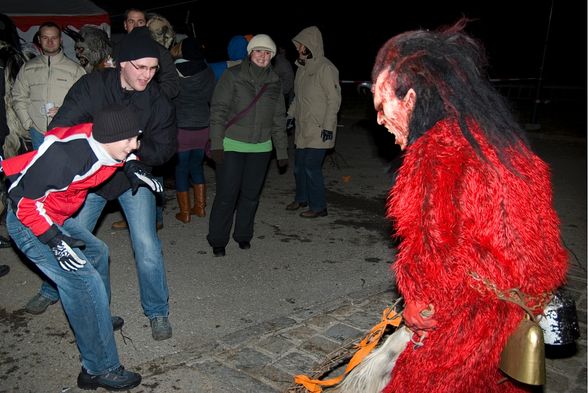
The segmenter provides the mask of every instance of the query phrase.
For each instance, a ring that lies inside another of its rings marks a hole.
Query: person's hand
[[[135,195],[140,186],[146,186],[156,193],[163,193],[163,186],[160,181],[151,174],[149,169],[146,165],[135,159],[126,161],[123,169],[131,185],[132,191],[132,195]]]
[[[223,164],[224,158],[224,150],[211,150],[211,157],[214,162],[218,165],[219,165]]]
[[[287,118],[286,126],[286,130],[289,131],[295,127],[295,118],[291,117],[293,118]]]
[[[46,243],[50,248],[53,254],[57,260],[61,268],[66,271],[75,271],[80,268],[81,268],[86,264],[86,260],[80,258],[72,248],[84,248],[85,246],[84,242],[78,239],[72,238],[58,231],[56,235],[50,239]]]
[[[47,111],[47,116],[50,117],[55,117],[55,116],[60,108],[61,107],[55,106],[53,107]]]
[[[281,159],[277,161],[277,162],[279,174],[284,174],[287,170],[289,162],[288,159]]]
[[[431,304],[427,305],[421,302],[415,301],[417,302],[408,302],[402,312],[402,316],[405,322],[405,325],[416,333],[423,331],[431,330],[437,328],[437,321],[432,318],[434,314],[434,306]]]
[[[332,140],[333,138],[333,131],[331,131],[323,129],[321,132],[321,137],[323,142],[325,142],[328,140]]]

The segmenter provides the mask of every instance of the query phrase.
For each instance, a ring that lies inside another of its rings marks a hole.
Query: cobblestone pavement
[[[380,321],[381,312],[398,296],[389,288],[380,288],[376,291],[355,293],[323,308],[267,322],[249,329],[239,331],[222,338],[212,345],[190,354],[183,353],[177,357],[167,358],[144,367],[155,371],[144,376],[143,392],[169,392],[174,391],[234,393],[239,392],[286,392],[294,387],[293,382],[294,375],[301,374],[311,375],[315,369],[324,370],[324,364],[332,354],[346,348],[351,348],[350,344],[362,338],[371,327]],[[572,267],[567,288],[576,300],[581,329],[581,337],[577,343],[577,353],[568,359],[546,359],[547,383],[541,391],[545,393],[585,393],[587,384],[586,375],[586,277],[584,268]]]

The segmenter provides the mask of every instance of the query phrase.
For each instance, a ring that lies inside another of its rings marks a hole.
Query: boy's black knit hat
[[[142,133],[138,118],[136,114],[136,109],[131,106],[127,107],[120,104],[113,104],[106,107],[96,114],[93,125],[92,134],[95,140],[101,143],[110,143],[138,136]]]

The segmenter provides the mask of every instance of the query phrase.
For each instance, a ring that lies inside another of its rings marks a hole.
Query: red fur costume
[[[525,147],[506,150],[507,159],[502,162],[493,149],[475,128],[469,125],[485,157],[481,158],[462,135],[456,122],[442,120],[406,149],[406,154],[395,185],[390,194],[387,216],[395,222],[401,241],[397,260],[394,265],[398,287],[406,302],[420,302],[434,306],[437,328],[429,333],[421,347],[415,348],[411,342],[399,358],[384,393],[425,393],[526,392],[527,386],[509,381],[498,384],[505,376],[498,369],[500,354],[507,340],[524,316],[524,310],[517,305],[500,300],[480,282],[473,279],[469,271],[489,280],[502,290],[517,288],[531,296],[554,290],[564,282],[567,266],[567,255],[560,242],[558,218],[552,206],[550,175],[547,165]]]

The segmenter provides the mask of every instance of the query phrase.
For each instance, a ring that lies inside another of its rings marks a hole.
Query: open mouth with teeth
[[[81,66],[85,68],[89,63],[89,59],[83,56],[76,56]]]

